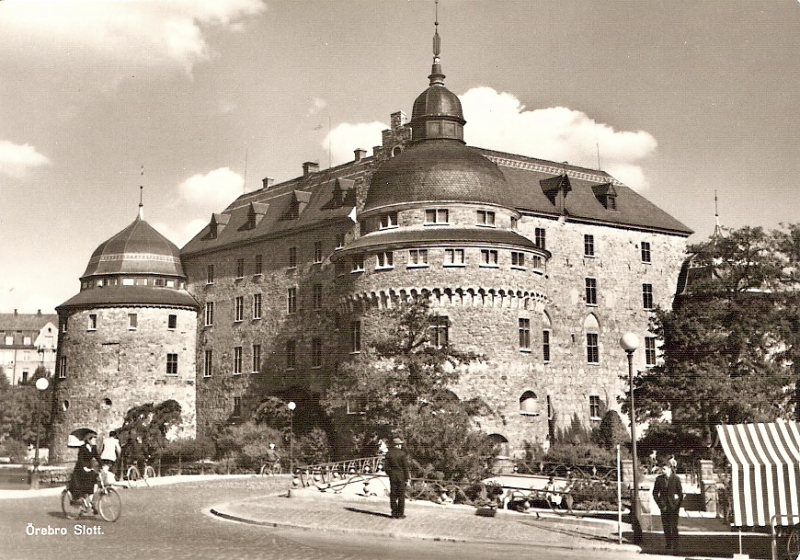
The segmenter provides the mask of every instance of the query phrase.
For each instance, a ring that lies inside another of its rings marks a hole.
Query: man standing
[[[385,457],[385,469],[389,477],[390,483],[390,501],[392,518],[399,519],[405,518],[404,509],[406,485],[410,477],[409,475],[408,458],[406,454],[402,449],[403,441],[399,438],[394,438],[393,443],[393,448],[388,451]]]
[[[679,512],[683,498],[682,485],[672,466],[669,462],[663,462],[662,467],[662,473],[656,479],[653,491],[654,498],[661,512],[661,517],[665,540],[666,550],[678,550],[678,524]]]

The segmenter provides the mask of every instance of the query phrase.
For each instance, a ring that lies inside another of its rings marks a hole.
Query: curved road
[[[4,560],[38,560],[88,558],[123,560],[167,559],[172,560],[261,560],[266,559],[297,560],[355,560],[424,558],[434,560],[483,560],[540,557],[555,558],[586,558],[587,550],[537,549],[538,553],[518,545],[490,545],[367,537],[355,534],[322,533],[313,531],[267,528],[222,520],[208,513],[210,506],[259,495],[268,497],[286,489],[286,480],[255,477],[179,483],[148,488],[122,489],[123,513],[118,523],[109,523],[90,517],[80,521],[67,520],[60,510],[59,495],[0,500],[0,556]],[[643,559],[648,555],[591,551],[593,558],[608,559],[632,558]],[[29,527],[47,532],[68,534],[26,534]]]

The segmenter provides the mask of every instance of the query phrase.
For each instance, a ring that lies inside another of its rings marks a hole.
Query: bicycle
[[[106,521],[115,522],[120,518],[122,506],[120,494],[112,487],[106,485],[101,475],[97,473],[98,485],[90,500],[85,497],[76,500],[68,486],[62,491],[61,498],[62,511],[68,519],[77,519],[84,515],[91,513],[98,514]]]
[[[260,476],[274,476],[282,474],[282,470],[280,460],[269,463],[264,463],[261,467],[259,472]]]
[[[145,462],[144,474],[140,471],[136,464],[131,465],[126,472],[126,478],[129,488],[135,488],[138,484],[140,480],[144,482],[148,488],[150,485],[149,479],[155,477],[156,475],[154,468]]]

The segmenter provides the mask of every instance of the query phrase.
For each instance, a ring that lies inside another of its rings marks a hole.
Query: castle
[[[411,118],[397,111],[372,156],[358,148],[350,162],[322,171],[313,161],[303,164],[303,175],[279,184],[265,178],[261,189],[244,194],[218,214],[179,252],[140,218],[94,252],[78,295],[57,308],[61,323],[56,398],[61,407],[55,444],[80,423],[105,429],[118,426],[130,405],[175,397],[184,409],[185,433],[205,434],[218,423],[242,421],[261,400],[271,395],[297,402],[297,415],[313,422],[323,416],[317,402],[341,362],[361,350],[362,336],[385,310],[417,294],[429,298],[438,317],[435,336],[460,348],[481,354],[453,389],[462,399],[480,395],[492,410],[478,425],[511,456],[521,453],[525,441],[543,443],[575,416],[588,425],[599,420],[625,390],[626,356],[617,343],[623,333],[634,332],[645,342],[635,357],[637,370],[656,364],[656,341],[647,326],[653,307],[670,307],[691,230],[606,172],[469,146],[462,140],[466,122],[459,98],[445,87],[437,39],[429,85],[414,101]],[[137,243],[117,243],[127,235]]]

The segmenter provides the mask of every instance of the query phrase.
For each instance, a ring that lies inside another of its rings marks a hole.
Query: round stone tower
[[[56,308],[59,318],[59,339],[53,407],[53,426],[50,458],[56,462],[68,459],[66,445],[68,434],[77,427],[92,427],[102,436],[110,430],[121,426],[126,412],[134,406],[174,399],[181,405],[183,422],[178,431],[186,437],[194,436],[196,423],[195,374],[195,343],[198,303],[186,290],[186,278],[177,247],[142,219],[141,205],[139,215],[130,225],[103,243],[94,251],[81,278],[81,289],[78,294]]]

